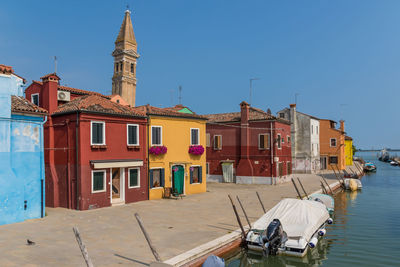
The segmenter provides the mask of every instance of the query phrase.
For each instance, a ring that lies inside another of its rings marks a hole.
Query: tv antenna
[[[182,102],[182,86],[179,86],[179,103],[181,106]]]
[[[57,58],[58,57],[54,56],[54,65],[55,69],[54,73],[57,73]]]

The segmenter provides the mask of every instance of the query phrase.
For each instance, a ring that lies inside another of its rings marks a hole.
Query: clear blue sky
[[[3,1],[0,6],[0,63],[13,66],[17,73],[30,81],[54,71],[53,56],[58,56],[58,71],[63,85],[110,94],[113,65],[112,51],[128,2],[132,11],[132,18],[140,56],[137,69],[137,105],[151,103],[156,106],[169,106],[178,102],[178,86],[183,85],[183,103],[200,114],[238,111],[240,101],[249,99],[249,78],[256,77],[261,79],[254,82],[253,106],[276,112],[294,102],[294,94],[298,93],[298,110],[322,118],[345,119],[347,133],[353,137],[358,147],[400,147],[400,124],[398,103],[400,98],[400,1],[396,0],[322,0],[318,1],[282,0],[269,1],[265,0],[192,0],[58,1],[26,1]]]

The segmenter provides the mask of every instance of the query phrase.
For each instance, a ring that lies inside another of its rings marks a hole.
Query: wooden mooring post
[[[239,203],[243,212],[247,222],[249,226],[249,229],[251,229],[251,224],[246,212],[238,196],[236,196],[237,200]]]
[[[241,230],[243,238],[243,240],[246,240],[246,234],[244,228],[242,224],[238,213],[235,205],[233,202],[233,201],[230,195],[228,195],[229,198],[231,202],[235,215]]]
[[[304,193],[308,200],[308,198],[309,198],[307,193],[304,188],[299,178],[297,176],[297,179]]]
[[[256,190],[256,194],[260,203],[264,213],[265,215],[266,211],[265,208],[261,199],[257,191]]]
[[[334,193],[333,192],[333,191],[330,186],[327,182],[325,178],[321,175],[322,178],[325,183],[328,187],[328,189],[330,190],[332,197]]]
[[[88,253],[86,247],[83,242],[80,235],[79,231],[77,227],[73,227],[73,231],[75,235],[77,242],[81,251],[83,257],[87,266],[88,267],[93,267],[93,265]]]
[[[302,199],[302,197],[299,191],[295,182],[293,178],[291,178],[291,180],[293,184],[298,195],[299,199]]]
[[[321,186],[322,190],[323,193],[328,195],[328,192],[326,190],[324,185],[322,181],[320,181]]]
[[[162,262],[161,258],[153,245],[149,235],[148,234],[145,229],[142,221],[141,218],[138,213],[135,213],[136,220],[137,220],[139,225],[152,252],[157,262]]]

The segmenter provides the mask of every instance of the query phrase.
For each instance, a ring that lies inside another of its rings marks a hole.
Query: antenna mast
[[[54,73],[57,73],[57,58],[58,57],[54,56],[54,61],[55,69]]]
[[[182,86],[179,86],[179,103],[181,106],[182,102],[182,94],[181,96],[182,90]]]

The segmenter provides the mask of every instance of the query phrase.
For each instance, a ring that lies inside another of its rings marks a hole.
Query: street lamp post
[[[250,106],[252,102],[252,82],[255,80],[259,80],[259,78],[251,78],[249,79],[250,81],[249,95],[250,93],[249,101]]]

